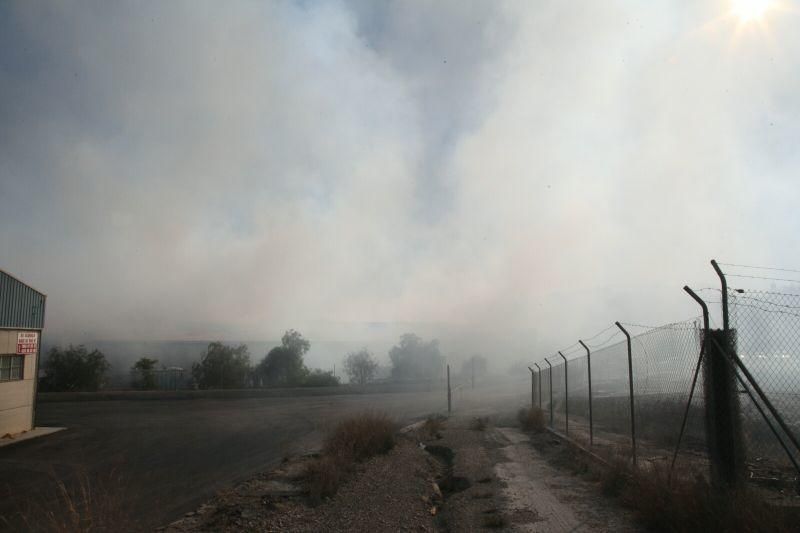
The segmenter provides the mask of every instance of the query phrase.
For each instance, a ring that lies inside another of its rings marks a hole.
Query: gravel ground
[[[307,456],[289,459],[273,471],[255,476],[231,489],[220,493],[206,504],[165,529],[170,533],[184,533],[206,531],[288,531],[292,532],[331,531],[366,532],[401,531],[637,531],[630,514],[599,494],[596,484],[569,470],[555,466],[547,455],[533,446],[528,435],[509,427],[494,427],[491,418],[464,414],[447,419],[440,428],[428,429],[419,425],[399,436],[397,445],[386,455],[378,456],[358,465],[348,476],[336,495],[313,507],[302,491],[302,473],[313,457]]]
[[[436,518],[432,511],[439,501],[433,484],[443,471],[439,461],[421,449],[414,438],[404,435],[388,454],[374,457],[356,466],[335,495],[316,506],[311,506],[303,494],[300,478],[311,457],[296,458],[288,461],[275,471],[255,477],[226,492],[221,493],[199,509],[166,528],[168,533],[180,533],[206,531],[283,531],[302,532],[337,531],[360,532],[391,531],[436,531]]]

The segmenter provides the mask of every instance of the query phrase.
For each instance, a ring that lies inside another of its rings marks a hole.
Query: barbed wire
[[[596,338],[602,334],[616,327],[615,323],[610,325],[610,326],[592,336],[585,339],[582,339],[584,342],[592,340]]]
[[[775,271],[796,273],[800,274],[800,270],[794,269],[779,268],[771,267],[767,267],[747,265],[736,264],[730,263],[723,263],[719,262],[716,264],[723,266],[727,266],[739,268],[744,268],[760,270],[768,270]]]
[[[755,289],[737,289],[729,288],[729,293],[750,294],[762,294],[769,295],[790,297],[795,298],[800,298],[800,293],[788,293],[775,291]],[[737,296],[734,294],[735,297],[739,297]]]
[[[755,305],[744,303],[736,303],[735,306],[738,307],[743,307],[750,308],[762,311],[768,313],[773,313],[782,314],[795,317],[800,318],[800,314],[782,310],[778,309],[766,309]]]
[[[796,306],[792,305],[778,303],[763,299],[748,296],[734,295],[733,301],[734,305],[743,305],[738,303],[738,300],[743,299],[749,300],[769,305],[791,309],[800,309],[800,305]],[[776,294],[787,296],[793,296],[797,298],[800,297],[800,295],[787,295],[780,293]]]
[[[740,274],[734,274],[726,273],[725,275],[728,277],[746,278],[753,279],[757,279],[771,281],[791,282],[796,283],[800,283],[800,280],[796,279],[773,278],[771,277],[756,276]]]
[[[649,331],[638,334],[643,335],[655,330],[689,330],[696,329],[696,321],[703,317],[700,314],[699,316],[693,317],[684,321],[671,323],[660,326],[650,326],[638,324],[621,322],[621,324],[628,326],[641,328],[649,330]]]
[[[613,334],[604,341],[600,343],[595,345],[587,343],[586,343],[589,348],[595,349],[599,349],[603,348],[613,339],[617,336],[622,334],[622,333],[618,328]]]

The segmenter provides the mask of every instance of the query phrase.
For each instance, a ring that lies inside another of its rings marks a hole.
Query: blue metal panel
[[[0,328],[42,329],[44,324],[45,295],[20,281],[0,269]]]

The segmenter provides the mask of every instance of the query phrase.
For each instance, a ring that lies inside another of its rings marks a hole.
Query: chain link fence
[[[564,350],[565,360],[559,356],[547,358],[553,367],[541,365],[541,375],[534,373],[533,401],[542,408],[553,429],[602,453],[633,456],[634,450],[640,460],[670,460],[680,440],[680,461],[688,468],[709,466],[705,428],[704,365],[699,364],[703,345],[703,331],[700,319],[694,319],[657,327],[624,324],[629,328],[648,328],[643,332],[630,337],[630,374],[628,358],[628,343],[620,330],[598,344]],[[800,432],[800,311],[800,295],[737,290],[731,292],[730,305],[731,326],[736,329],[738,354],[794,435]],[[782,446],[778,436],[788,443],[789,436],[772,422],[751,386],[739,375],[736,385],[740,400],[748,479],[778,481],[795,479],[796,471],[788,454],[790,447]],[[631,425],[631,401],[634,419]],[[552,376],[552,398],[549,390]]]
[[[792,432],[796,435],[800,432],[800,294],[755,290],[729,290],[729,308],[730,326],[736,333],[736,343],[738,355],[764,393]],[[792,473],[791,455],[800,463],[800,456],[790,447],[785,450],[749,395],[743,394],[742,403],[743,431],[747,456],[747,461],[751,476],[772,479],[785,477]],[[785,443],[790,438],[778,425],[773,423],[774,430]]]
[[[730,273],[731,277],[771,282],[773,290],[727,288],[726,278],[716,262],[711,261],[723,284],[723,290],[707,288],[698,291],[715,291],[716,299],[704,301],[688,287],[684,288],[700,305],[723,304],[723,330],[708,330],[709,338],[704,340],[703,316],[658,327],[619,323],[538,363],[532,373],[533,403],[541,408],[551,428],[603,455],[628,455],[635,461],[676,461],[694,472],[708,472],[712,461],[718,476],[723,463],[748,480],[774,488],[797,482],[800,471],[800,336],[800,290],[775,290],[774,283],[797,281],[745,274]],[[800,270],[768,269],[800,275]],[[725,265],[742,269],[762,269],[740,265]]]

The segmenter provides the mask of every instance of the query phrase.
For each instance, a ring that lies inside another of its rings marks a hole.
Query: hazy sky
[[[407,329],[479,350],[496,345],[509,357],[555,349],[619,321],[657,324],[698,314],[679,287],[717,285],[708,260],[800,267],[800,41],[798,5],[774,2],[762,15],[745,22],[726,1],[522,1],[192,2],[1,2],[0,15],[0,266],[48,293],[47,326],[50,335],[133,339],[271,339],[293,326],[316,340],[392,339]]]

